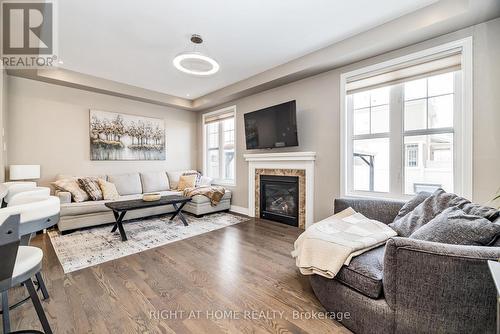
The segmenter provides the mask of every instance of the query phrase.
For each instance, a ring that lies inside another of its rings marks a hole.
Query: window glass
[[[429,120],[429,128],[453,127],[453,94],[449,94],[430,98],[428,100],[428,106],[429,110],[428,114]]]
[[[370,108],[364,108],[362,109],[355,109],[354,112],[354,134],[358,135],[363,134],[368,134],[370,131]]]
[[[353,94],[353,135],[360,135],[389,132],[389,111],[390,87],[384,87]]]
[[[404,131],[415,130],[426,129],[427,125],[427,99],[419,99],[417,100],[406,101],[404,105]]]
[[[347,181],[347,192],[374,192],[374,196],[385,196],[377,193],[387,193],[391,196],[411,195],[421,191],[432,191],[440,187],[450,192],[454,192],[454,115],[458,112],[456,103],[461,102],[456,97],[455,87],[459,86],[455,81],[460,79],[454,71],[408,81],[364,91],[358,91],[347,96],[348,107],[352,117],[346,118],[352,121],[352,136],[348,142],[348,151],[353,153],[347,165],[351,170],[346,174],[350,177]],[[391,123],[393,115],[401,124]]]
[[[358,109],[370,107],[370,96],[369,92],[362,92],[360,93],[354,94],[353,103],[353,107],[354,109]]]
[[[389,132],[389,105],[383,105],[381,106],[373,107],[371,110],[371,134],[378,133],[382,133]]]
[[[404,93],[405,99],[406,101],[411,100],[423,98],[427,96],[427,80],[424,78],[425,79],[421,79],[407,82],[404,85]]]
[[[389,138],[378,138],[376,139],[354,140],[353,145],[353,173],[354,189],[364,191],[389,192]]]
[[[389,103],[390,91],[390,87],[384,87],[380,88],[374,89],[369,92],[370,94],[370,102],[371,100],[370,106],[373,107],[373,106],[388,105]]]
[[[205,130],[206,134],[205,139],[206,155],[205,168],[205,173],[217,182],[224,183],[234,183],[235,177],[235,121],[234,117],[223,117],[219,120],[205,124]]]
[[[224,141],[224,152],[223,156],[224,164],[224,179],[229,180],[234,180],[234,168],[235,170],[234,161],[235,152],[234,131],[234,117],[223,121]]]
[[[419,144],[411,143],[413,144],[405,144],[405,148],[406,166],[409,167],[418,167],[419,163]]]
[[[207,170],[208,176],[213,177],[211,178],[218,179],[219,177],[219,150],[217,149],[213,149],[208,151],[208,166]]]
[[[435,96],[447,94],[452,94],[454,91],[454,81],[453,74],[453,72],[442,74],[441,75],[433,76],[428,78],[428,96]]]
[[[422,161],[418,166],[411,166],[411,156],[406,154],[404,190],[406,194],[413,194],[424,189],[433,189],[442,188],[449,192],[453,192],[453,134],[445,133],[447,134],[415,136],[405,136],[404,141],[408,153],[408,148],[413,147],[421,147],[423,152],[421,157]]]

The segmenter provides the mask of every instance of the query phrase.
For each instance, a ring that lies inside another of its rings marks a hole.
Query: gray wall
[[[8,155],[8,164],[40,164],[42,175],[39,184],[45,185],[54,180],[57,174],[84,175],[111,174],[151,170],[176,170],[196,167],[196,116],[194,112],[159,106],[111,96],[16,77],[8,76],[8,126],[10,130],[7,137]],[[89,134],[89,109],[94,109],[160,118],[165,118],[166,127],[167,157],[166,161],[124,161],[116,162],[90,161]]]
[[[474,172],[473,200],[484,203],[489,200],[500,186],[500,174],[497,169],[500,164],[500,132],[498,128],[500,121],[500,46],[497,39],[500,34],[500,18],[405,48],[388,53],[267,91],[231,102],[202,112],[209,112],[230,105],[236,105],[237,152],[236,185],[233,189],[233,205],[244,207],[248,207],[248,165],[242,155],[249,152],[245,148],[243,114],[249,112],[293,99],[297,100],[299,144],[299,148],[278,149],[272,150],[276,152],[291,151],[317,151],[315,178],[315,219],[321,219],[331,214],[333,210],[333,200],[340,195],[340,115],[339,91],[340,74],[348,71],[469,36],[473,36],[474,44]],[[202,147],[201,114],[198,118],[198,146]],[[202,156],[201,151],[198,156],[198,168],[202,169]]]

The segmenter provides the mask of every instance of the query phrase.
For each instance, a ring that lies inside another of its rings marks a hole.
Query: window
[[[215,183],[220,184],[225,184],[234,185],[235,181],[235,107],[230,107],[216,112],[203,114],[204,150],[204,164],[203,166],[204,174],[213,178]]]
[[[342,191],[345,195],[360,195],[403,198],[421,191],[431,191],[440,188],[466,196],[471,196],[472,133],[471,122],[471,78],[470,39],[466,39],[344,74],[341,79],[344,112],[343,116]]]
[[[353,189],[361,191],[368,191],[387,192],[389,189],[388,185],[389,171],[389,109],[390,87],[383,87],[350,95],[349,105],[353,115]]]
[[[406,161],[406,166],[409,167],[418,167],[418,161],[419,145],[417,144],[405,144],[405,149],[406,155],[405,153]]]

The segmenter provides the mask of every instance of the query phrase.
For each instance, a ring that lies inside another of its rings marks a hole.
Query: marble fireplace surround
[[[255,170],[255,213],[254,211],[255,217],[259,217],[260,213],[260,176],[263,175],[288,176],[297,176],[298,178],[299,197],[298,201],[299,205],[298,212],[298,227],[304,229],[305,229],[305,202],[306,204],[305,195],[306,186],[305,183],[305,170],[301,169],[285,169],[281,168],[269,169],[264,169],[260,168]]]
[[[313,214],[314,206],[314,167],[316,156],[316,152],[288,152],[286,153],[275,153],[245,154],[244,157],[249,164],[248,186],[249,192],[248,214],[253,217],[258,217],[260,213],[259,207],[260,193],[260,175],[274,175],[299,176],[299,228],[305,229],[313,223],[314,218]]]

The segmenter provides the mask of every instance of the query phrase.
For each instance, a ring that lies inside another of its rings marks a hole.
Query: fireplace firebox
[[[298,227],[299,209],[299,178],[295,176],[260,175],[260,217],[262,218],[271,220]]]

